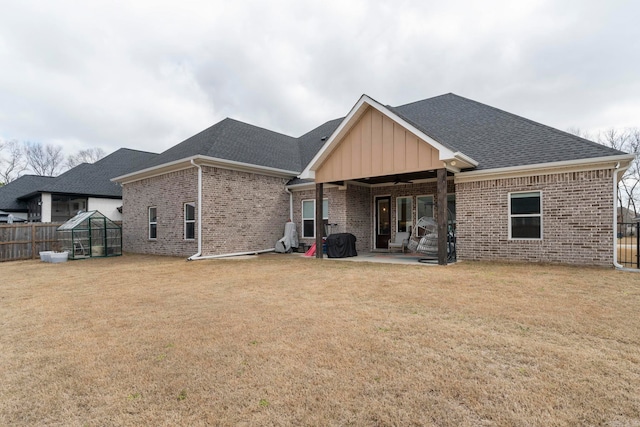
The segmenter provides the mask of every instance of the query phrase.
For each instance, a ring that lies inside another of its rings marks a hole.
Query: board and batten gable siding
[[[184,202],[197,202],[197,171],[194,167],[146,179],[123,184],[123,250],[127,252],[175,256],[191,256],[197,252],[197,240],[184,240]],[[149,240],[148,217],[148,207],[157,207],[157,239]]]
[[[203,237],[202,248],[204,256],[232,253],[265,250],[274,248],[277,241],[283,237],[285,224],[289,218],[289,194],[284,190],[288,179],[253,173],[203,166]]]
[[[520,177],[456,183],[457,221],[457,246],[458,258],[462,260],[497,260],[560,263],[605,266],[611,266],[613,261],[613,210],[612,169],[548,174]],[[509,240],[509,192],[542,191],[542,204],[543,238],[539,240]]]
[[[397,123],[373,108],[369,108],[349,131],[329,156],[315,172],[315,181],[321,183],[388,175],[436,169],[442,167],[438,150],[413,134]]]

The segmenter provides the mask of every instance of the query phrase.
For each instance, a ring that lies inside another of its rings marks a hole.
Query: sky
[[[329,120],[345,116],[363,93],[384,104],[395,106],[451,92],[563,130],[574,128],[593,133],[610,128],[640,127],[640,2],[616,0],[543,0],[425,1],[331,0],[208,1],[116,0],[67,1],[0,0],[0,140],[30,141],[62,145],[67,155],[85,148],[101,148],[108,153],[123,147],[159,153],[227,117],[296,137]]]

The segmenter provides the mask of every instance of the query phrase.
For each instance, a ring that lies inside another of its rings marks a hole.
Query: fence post
[[[640,221],[639,221],[637,222],[636,223],[636,268],[640,268],[640,236],[638,236],[638,231],[640,231]]]
[[[36,224],[32,222],[31,227],[31,241],[32,245],[31,252],[31,259],[35,259],[37,257],[35,256],[36,250]]]

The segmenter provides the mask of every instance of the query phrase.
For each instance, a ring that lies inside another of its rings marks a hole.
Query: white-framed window
[[[190,202],[184,204],[184,240],[195,240],[195,203]]]
[[[416,218],[419,219],[423,217],[434,218],[434,195],[420,195],[416,197]]]
[[[310,200],[302,200],[302,238],[315,238],[315,198]],[[325,226],[328,225],[328,199],[323,199],[323,222]]]
[[[396,232],[410,232],[411,230],[413,218],[412,219],[413,211],[413,198],[410,196],[403,197],[396,197],[396,213],[397,225]]]
[[[538,240],[542,239],[542,193],[538,191],[520,192],[509,193],[509,239],[529,239]]]
[[[155,207],[149,207],[148,210],[148,223],[149,225],[148,230],[149,234],[148,232],[149,239],[156,239],[157,237],[157,208]]]

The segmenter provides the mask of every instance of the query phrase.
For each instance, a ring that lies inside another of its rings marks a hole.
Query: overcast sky
[[[399,1],[329,0],[310,2],[290,0],[251,1],[65,1],[0,0],[0,138],[63,144],[67,154],[89,147],[102,147],[107,153],[121,147],[160,152],[226,117],[230,117],[296,137],[329,120],[346,115],[363,92],[384,104],[394,106],[450,92],[565,130],[574,126],[591,132],[612,127],[639,127],[640,119],[640,2],[631,0],[531,1]]]

